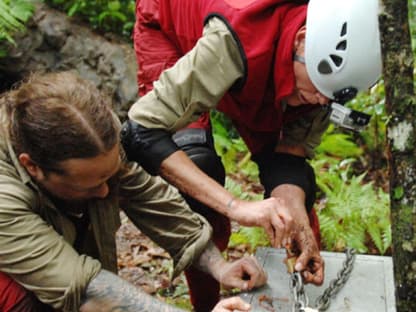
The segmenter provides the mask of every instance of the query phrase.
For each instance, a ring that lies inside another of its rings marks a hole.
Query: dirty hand
[[[257,260],[254,256],[246,256],[242,258],[233,262],[227,262],[221,266],[221,267],[218,271],[219,282],[226,288],[238,288],[244,291],[249,290],[255,287],[259,287],[263,285],[267,282],[267,275]]]
[[[308,224],[304,226],[298,226],[298,229],[295,234],[295,243],[300,252],[295,265],[295,270],[302,273],[305,283],[311,283],[317,285],[322,285],[324,278],[324,261],[320,254],[319,248],[312,230]]]
[[[278,248],[282,247],[291,239],[294,225],[293,219],[285,202],[279,198],[270,198],[260,201],[251,202],[240,200],[234,200],[231,206],[230,218],[245,226],[256,226],[264,228],[270,240],[272,246]]]
[[[229,297],[231,298],[224,299],[219,302],[214,308],[211,312],[243,312],[250,311],[251,305],[243,301],[240,297]]]

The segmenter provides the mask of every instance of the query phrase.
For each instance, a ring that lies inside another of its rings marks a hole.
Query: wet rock
[[[124,41],[114,36],[103,36],[91,30],[87,25],[83,25],[80,21],[69,17],[63,13],[52,9],[39,2],[36,6],[36,12],[28,24],[26,32],[15,35],[16,45],[7,45],[7,56],[0,59],[0,91],[4,91],[17,81],[36,71],[46,72],[68,70],[75,70],[84,78],[92,81],[102,90],[110,95],[115,109],[121,119],[125,118],[127,110],[137,97],[136,71],[137,67],[133,48],[130,43]]]

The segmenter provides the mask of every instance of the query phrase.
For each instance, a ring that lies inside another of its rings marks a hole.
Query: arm
[[[220,282],[229,287],[237,287],[243,289],[250,289],[265,283],[266,277],[262,268],[253,257],[246,257],[233,263],[225,261],[217,247],[210,240],[211,228],[205,219],[191,210],[177,190],[160,178],[151,176],[135,163],[130,163],[130,170],[120,177],[120,196],[124,199],[121,205],[128,216],[139,229],[160,246],[169,252],[174,261],[174,277],[192,263],[203,271],[210,274]]]
[[[319,248],[312,230],[310,226],[306,205],[307,199],[306,188],[309,192],[315,192],[314,188],[306,187],[306,183],[295,184],[283,182],[272,190],[271,196],[283,199],[290,209],[290,213],[295,223],[294,240],[300,252],[295,268],[298,271],[302,271],[305,281],[313,283],[318,285],[322,284],[324,276],[324,262],[319,252]],[[283,139],[276,148],[274,152],[293,155],[306,159],[312,157],[314,152],[314,148],[319,144],[323,133],[326,129],[329,121],[327,112],[319,109],[311,112],[302,118],[285,126],[283,130]],[[305,173],[305,176],[298,176],[305,181],[312,179],[311,183],[315,184],[314,177]],[[291,172],[298,172],[295,174],[302,174],[302,171],[298,171],[293,168]],[[313,204],[309,198],[309,208]],[[315,194],[307,194],[313,198]]]
[[[155,311],[174,312],[184,311],[169,305],[163,303],[122,279],[116,275],[105,270],[102,270],[89,284],[87,288],[84,301],[80,309],[81,312],[94,312],[98,311],[105,312],[107,311],[116,312],[135,312],[146,311],[151,312]],[[241,299],[237,297],[231,297],[221,301],[214,307],[213,312],[222,312],[241,311],[249,311],[250,305],[246,303]]]
[[[138,229],[145,234],[157,244],[168,252],[172,258],[174,267],[173,278],[181,272],[193,261],[199,257],[210,239],[212,230],[207,220],[200,215],[191,210],[177,189],[158,176],[151,176],[136,163],[132,162],[126,165],[125,172],[120,177],[119,195],[121,200],[120,205],[126,214]]]
[[[101,270],[96,277],[92,279],[87,288],[85,293],[85,297],[83,303],[80,308],[80,312],[93,312],[97,311],[108,312],[112,311],[125,312],[153,311],[178,312],[182,310],[166,304],[158,300],[114,274],[105,270]]]
[[[198,260],[194,265],[201,270],[212,275],[214,278],[227,288],[238,288],[244,291],[264,285],[267,280],[267,276],[265,272],[257,261],[255,257],[251,256],[248,256],[233,262],[227,262],[222,256],[220,252],[213,243],[211,240]]]
[[[204,28],[203,35],[191,50],[184,55],[171,67],[163,71],[158,80],[153,83],[153,89],[133,104],[128,113],[128,117],[146,128],[155,129],[162,129],[172,132],[179,130],[198,118],[200,114],[216,107],[218,103],[224,95],[244,74],[244,65],[236,41],[224,23],[217,18],[212,18]]]
[[[215,106],[225,93],[243,74],[243,64],[235,41],[231,34],[223,23],[212,19],[204,30],[204,36],[200,39],[195,47],[183,57],[171,68],[163,72],[159,79],[154,85],[154,89],[138,100],[129,111],[130,122],[122,130],[123,145],[130,160],[138,161],[145,169],[153,174],[161,174],[164,178],[184,192],[189,194],[203,203],[243,225],[264,227],[274,247],[282,246],[282,241],[287,240],[291,229],[292,221],[283,203],[275,199],[269,199],[257,202],[249,202],[236,199],[220,185],[201,171],[174,143],[171,138],[171,133],[185,126],[202,112],[207,111]],[[216,24],[211,28],[210,23]]]
[[[59,216],[57,211],[47,215],[47,209],[54,209],[45,204],[43,199],[38,197],[34,190],[20,181],[18,176],[10,168],[10,175],[0,174],[0,271],[6,273],[28,290],[33,292],[40,301],[56,309],[77,310],[80,305],[80,298],[87,284],[100,270],[101,266],[99,262],[85,255],[79,255],[66,240],[74,237],[73,226],[68,224],[63,217]],[[59,224],[59,228],[63,235],[57,234],[52,225],[47,223],[33,211],[39,211],[49,219],[53,220]],[[3,165],[2,170],[7,170]]]
[[[288,211],[284,202],[277,198],[271,198],[261,201],[251,202],[237,199],[222,186],[208,176],[203,172],[181,151],[177,151],[162,162],[160,170],[162,176],[168,181],[177,187],[182,191],[202,202],[208,206],[245,226],[259,226],[264,228],[270,239],[273,247],[281,247],[289,238],[292,228],[292,219]]]

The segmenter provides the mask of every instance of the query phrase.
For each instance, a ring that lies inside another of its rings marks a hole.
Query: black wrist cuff
[[[128,160],[137,162],[148,172],[153,175],[157,175],[162,161],[179,149],[173,141],[169,132],[162,129],[152,129],[146,128],[131,120],[127,120],[123,125],[121,132],[121,142],[125,151]]]
[[[273,189],[278,186],[284,184],[289,184],[296,185],[303,189],[305,193],[305,205],[309,213],[312,208],[316,198],[316,184],[314,171],[305,158],[289,154],[281,153],[269,153],[271,152],[255,155],[251,158],[258,164],[260,175],[260,179],[265,189],[265,197],[269,197]]]

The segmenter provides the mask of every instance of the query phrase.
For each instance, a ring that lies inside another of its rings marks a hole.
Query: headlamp
[[[344,88],[335,92],[334,93],[334,101],[342,105],[351,100],[357,95],[357,89],[353,87],[346,87],[348,88]]]
[[[335,124],[342,127],[353,130],[358,131],[362,130],[369,123],[371,116],[367,114],[345,107],[344,104],[349,101],[355,97],[357,93],[357,89],[353,87],[349,87],[340,90],[334,93],[334,101],[329,104],[330,116],[330,120]]]

